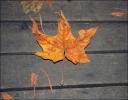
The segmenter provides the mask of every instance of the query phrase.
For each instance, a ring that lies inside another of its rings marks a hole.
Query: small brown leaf
[[[14,100],[12,96],[9,94],[5,92],[3,93],[1,93],[3,100]]]
[[[118,17],[122,17],[126,15],[126,12],[122,9],[114,9],[111,14],[113,16]]]
[[[52,4],[52,0],[24,0],[26,1],[21,1],[21,3],[23,7],[24,11],[26,14],[30,12],[38,13],[42,7],[45,1],[47,1],[49,8],[51,8]]]

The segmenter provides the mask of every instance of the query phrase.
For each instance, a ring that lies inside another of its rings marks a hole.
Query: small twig
[[[48,74],[48,73],[45,68],[42,67],[42,71],[46,77],[47,77],[49,86],[52,93],[53,93],[52,84],[52,83]]]
[[[35,89],[37,85],[37,76],[33,71],[31,74],[31,84],[33,88],[33,93],[34,99],[36,97],[36,93]]]
[[[43,34],[46,33],[44,31],[42,22],[43,22],[41,14],[39,12],[40,20],[40,24]]]

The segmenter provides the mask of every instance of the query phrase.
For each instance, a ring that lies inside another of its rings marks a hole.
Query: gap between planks
[[[101,51],[86,51],[86,53],[91,54],[105,54],[116,53],[114,54],[119,53],[128,53],[128,50],[105,50]],[[13,55],[35,55],[35,52],[10,52],[6,53],[0,53],[0,56]]]
[[[68,89],[83,88],[92,88],[101,87],[105,87],[120,86],[128,86],[128,83],[126,82],[122,83],[104,83],[90,84],[85,84],[71,85],[57,86],[59,85],[56,86],[51,87],[54,89]],[[0,92],[4,92],[15,91],[28,91],[33,90],[33,87],[21,87],[19,88],[8,88],[0,89]],[[36,87],[36,90],[48,90],[49,88],[49,86],[46,86],[42,87]]]
[[[126,0],[62,0],[65,1],[70,1],[68,2],[75,1],[102,1],[100,2],[105,1],[128,1]],[[1,1],[29,1],[27,0],[0,0]],[[61,0],[54,0],[52,1],[57,1],[60,2],[58,1],[63,2]]]
[[[68,20],[69,23],[128,23],[128,20],[125,21],[124,19],[124,21],[120,20],[116,21],[118,20],[106,20],[102,21],[90,20],[91,21],[83,20]],[[26,22],[32,22],[29,20],[0,20],[0,23],[5,23],[9,22],[7,23],[11,22],[9,23],[14,22],[16,23],[23,22],[21,23]],[[43,23],[56,23],[59,21],[54,21],[50,20],[52,21],[43,21]],[[39,23],[41,21],[38,20],[34,20]]]

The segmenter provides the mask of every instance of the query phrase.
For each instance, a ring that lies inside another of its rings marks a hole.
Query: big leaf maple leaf
[[[54,61],[52,62],[56,62],[64,59],[65,57],[73,63],[75,64],[80,63],[88,63],[89,61],[88,55],[86,54],[84,49],[87,47],[90,42],[91,38],[93,37],[96,32],[98,27],[94,27],[89,29],[82,29],[78,32],[78,36],[75,38],[72,33],[71,28],[69,24],[62,11],[58,11],[57,14],[59,18],[58,23],[58,30],[56,34],[57,35],[51,36],[53,35],[48,35],[40,32],[38,28],[38,26],[36,22],[32,17],[31,19],[33,24],[32,28],[32,32],[36,37],[36,39],[39,45],[40,45],[42,49],[43,50],[35,53],[35,54],[40,57],[44,59],[48,59]]]

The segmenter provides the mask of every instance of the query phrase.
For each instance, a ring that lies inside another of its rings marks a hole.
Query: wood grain
[[[60,99],[58,100],[63,99],[85,99],[83,100],[90,99],[103,99],[112,100],[112,99],[116,100],[114,99],[118,100],[116,99],[122,100],[126,100],[128,96],[127,93],[127,88],[126,86],[120,87],[121,86],[117,87],[116,86],[114,87],[104,87],[94,88],[78,89],[72,89],[56,90],[52,90],[54,91],[52,94],[50,90],[44,90],[36,91],[36,99],[44,99],[42,100],[50,99],[48,100],[55,99]],[[16,100],[19,99],[33,99],[33,91],[23,91],[17,92],[18,91],[14,92],[9,92]]]
[[[64,81],[65,85],[70,85],[70,84],[74,85],[81,84],[88,84],[93,83],[91,84],[100,83],[113,83],[127,82],[127,55],[125,54],[89,54],[89,57],[91,62],[87,64],[81,64],[75,65],[71,63],[72,62],[66,60],[65,63],[64,73],[65,79]],[[41,68],[44,67],[46,68],[52,80],[53,85],[59,85],[60,83],[61,72],[60,72],[62,64],[62,62],[59,62],[55,64],[50,61],[46,60],[44,60],[34,55],[4,55],[2,56],[1,57],[1,87],[3,88],[30,87],[31,85],[31,77],[30,79],[31,73],[32,71],[36,73],[38,75],[39,83],[38,81],[38,86],[46,86],[48,85],[47,80],[44,75],[41,71]]]
[[[71,23],[72,29],[72,31],[75,37],[76,36],[78,35],[78,31],[83,28],[84,29],[91,27],[93,27],[99,25],[99,28],[96,34],[92,40],[90,45],[89,46],[86,50],[89,51],[96,51],[113,50],[127,50],[127,23],[123,23],[119,22],[121,23]],[[33,52],[41,50],[41,49],[38,45],[33,34],[32,34],[30,29],[27,27],[32,25],[28,22],[4,22],[2,23],[1,24],[1,51],[2,53],[15,52]],[[57,24],[55,23],[43,23],[44,25],[45,32],[51,35],[53,35],[56,33],[57,29]]]
[[[111,1],[105,0],[96,0],[91,1],[85,0],[77,0],[69,2],[64,0],[59,0],[61,1],[53,1],[53,5],[52,9],[49,9],[47,5],[47,4],[43,6],[40,12],[44,19],[42,20],[49,21],[56,21],[57,19],[57,15],[56,17],[55,12],[59,10],[63,10],[63,11],[65,15],[69,20],[78,21],[127,21],[127,14],[126,15],[126,16],[119,17],[115,17],[111,16],[111,14],[113,10],[119,8],[117,9],[122,9],[123,11],[127,13],[127,7],[128,6],[127,1],[117,0],[109,0]],[[12,21],[15,20],[30,20],[28,16],[31,15],[31,16],[35,16],[38,21],[39,19],[39,14],[35,14],[31,13],[27,15],[23,12],[22,5],[21,7],[20,1],[16,1],[18,0],[14,1],[1,1],[1,20],[7,21],[6,20]]]

